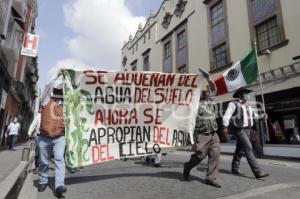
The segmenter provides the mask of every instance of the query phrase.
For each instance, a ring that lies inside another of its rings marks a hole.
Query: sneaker
[[[267,177],[271,174],[268,173],[260,173],[262,174],[257,174],[255,175],[256,179],[259,179]]]
[[[47,186],[47,184],[39,184],[38,187],[38,192],[42,192],[45,191],[45,190]]]
[[[156,167],[161,167],[161,164],[159,163],[157,163],[152,166]]]
[[[206,179],[206,184],[219,188],[221,188],[221,186],[216,180],[212,180]]]
[[[63,194],[64,193],[68,192],[67,191],[66,187],[64,186],[60,186],[55,189],[55,194],[57,197],[61,197]]]

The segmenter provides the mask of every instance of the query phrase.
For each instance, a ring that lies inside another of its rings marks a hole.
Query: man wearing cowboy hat
[[[259,118],[258,114],[254,112],[252,108],[248,102],[249,100],[249,93],[253,91],[245,88],[240,88],[233,94],[233,98],[237,98],[237,100],[230,102],[223,118],[223,126],[224,126],[223,130],[225,134],[228,132],[227,126],[228,128],[230,120],[232,118],[233,129],[233,133],[235,136],[237,141],[236,145],[236,149],[233,157],[232,164],[232,173],[236,175],[242,175],[239,170],[241,160],[242,156],[242,151],[244,151],[248,162],[251,168],[254,175],[257,179],[264,178],[270,175],[267,173],[262,173],[261,168],[260,168],[254,155],[250,140],[249,141],[250,130],[253,125],[253,117]],[[267,115],[263,113],[262,118],[266,119]]]
[[[53,79],[50,83],[46,85],[42,97],[41,123],[40,124],[39,149],[40,147],[39,164],[39,180],[38,191],[42,192],[46,189],[48,182],[48,173],[49,157],[52,153],[54,155],[55,169],[55,190],[54,192],[57,197],[61,197],[63,193],[67,191],[64,183],[65,175],[65,164],[64,160],[65,142],[64,133],[63,106],[63,79],[60,71],[57,77]]]

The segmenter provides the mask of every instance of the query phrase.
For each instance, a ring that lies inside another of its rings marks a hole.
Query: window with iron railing
[[[250,31],[252,40],[257,42],[258,52],[260,53],[265,50],[274,50],[283,46],[287,44],[288,42],[285,37],[284,27],[283,22],[281,10],[281,4],[280,0],[248,0],[248,10],[250,27]]]
[[[227,58],[226,49],[226,45],[224,44],[221,45],[213,49],[214,66],[215,68],[219,68],[227,64]]]
[[[255,27],[256,30],[256,34],[258,49],[260,51],[268,49],[272,46],[276,45],[277,44],[281,41],[280,37],[279,28],[277,24],[277,22],[276,17],[270,19]]]
[[[150,70],[149,55],[150,54],[148,54],[144,56],[143,63],[143,70],[145,71],[149,71]]]
[[[169,40],[164,43],[163,52],[163,72],[170,72],[168,73],[172,72],[172,49],[171,40]]]
[[[220,68],[229,64],[230,62],[229,43],[227,19],[226,6],[226,1],[224,0],[210,0],[212,1],[207,1],[208,9],[209,14],[208,12],[209,19],[208,17],[209,29],[209,33],[210,37],[209,42],[209,48],[210,62],[211,70],[216,70],[214,69]]]

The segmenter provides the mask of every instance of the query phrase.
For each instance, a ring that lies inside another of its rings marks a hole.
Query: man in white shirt
[[[249,139],[250,134],[250,130],[253,125],[253,117],[259,118],[258,114],[254,112],[252,108],[248,102],[249,100],[249,93],[253,91],[245,88],[240,88],[233,94],[233,98],[237,98],[237,100],[230,102],[223,118],[223,126],[224,126],[223,130],[226,135],[227,133],[230,120],[232,117],[233,125],[233,134],[235,135],[237,143],[236,144],[236,149],[233,157],[232,164],[232,173],[238,175],[242,175],[239,170],[241,160],[242,156],[242,152],[244,151],[248,162],[251,168],[254,175],[257,179],[264,178],[270,175],[267,173],[262,173],[262,172],[253,153],[253,149],[251,143]],[[263,113],[262,118],[266,119],[267,115]]]
[[[41,119],[41,112],[40,114],[41,109],[40,107],[40,109],[36,116],[32,122],[29,128],[28,133],[28,137],[30,138],[34,138],[35,140],[35,158],[34,156],[35,162],[35,170],[34,168],[33,173],[37,173],[38,168],[39,164],[39,146],[38,141],[39,143],[39,137],[40,133],[39,131]]]
[[[18,123],[18,119],[16,116],[13,121],[13,122],[10,123],[7,130],[10,140],[9,145],[9,150],[15,151],[15,147],[17,136],[20,130],[20,124]]]

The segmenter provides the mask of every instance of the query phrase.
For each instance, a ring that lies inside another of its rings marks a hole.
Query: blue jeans
[[[65,172],[65,163],[64,159],[65,143],[65,138],[64,136],[54,137],[48,137],[41,134],[40,133],[39,140],[39,147],[40,151],[39,162],[39,184],[47,184],[48,182],[48,174],[49,156],[53,153],[54,157],[55,167],[55,189],[60,186],[64,186]]]
[[[14,150],[16,143],[17,135],[9,135],[10,137],[9,149],[12,150]]]

